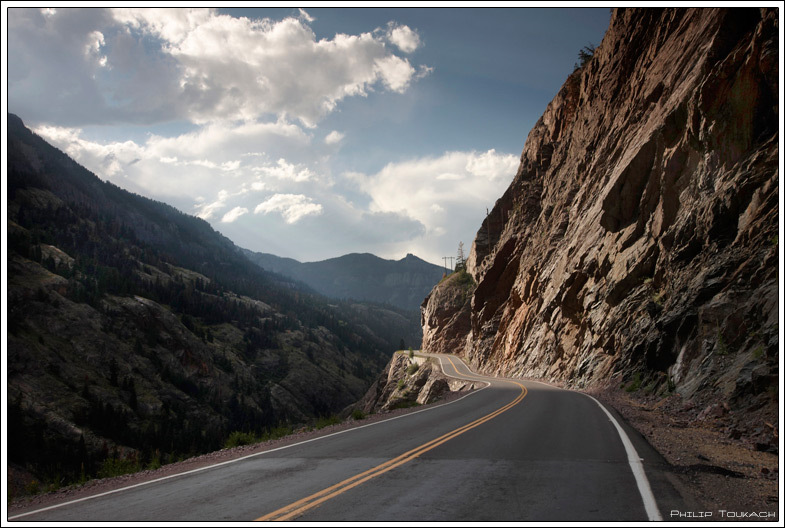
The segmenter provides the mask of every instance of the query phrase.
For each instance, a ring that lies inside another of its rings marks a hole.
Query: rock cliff
[[[466,265],[476,284],[467,303],[456,301],[450,280],[439,283],[423,305],[424,351],[462,353],[478,371],[511,376],[544,378],[583,388],[609,382],[657,394],[678,392],[686,400],[710,397],[736,411],[769,413],[776,420],[779,349],[778,322],[778,14],[774,9],[616,9],[607,32],[589,60],[570,75],[527,137],[515,178],[479,229]]]

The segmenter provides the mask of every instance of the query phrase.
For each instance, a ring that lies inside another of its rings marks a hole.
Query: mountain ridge
[[[271,254],[244,250],[246,255],[254,262],[265,269],[303,282],[320,293],[329,297],[340,299],[351,299],[381,303],[416,312],[419,319],[419,306],[432,287],[442,278],[444,272],[442,267],[429,263],[410,253],[398,260],[384,259],[370,253],[352,253],[320,261],[302,263],[294,259],[275,256]]]
[[[173,461],[181,457],[218,449],[237,435],[263,436],[330,416],[361,397],[411,326],[410,320],[394,308],[324,298],[291,279],[266,272],[246,258],[241,249],[203,220],[183,213],[166,204],[134,194],[102,180],[26,128],[18,116],[8,114],[8,305],[7,376],[9,424],[8,463],[28,481],[50,485]]]

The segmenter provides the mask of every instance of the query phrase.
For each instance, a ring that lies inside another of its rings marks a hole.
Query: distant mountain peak
[[[443,267],[429,263],[410,253],[400,260],[388,260],[369,253],[352,253],[322,261],[302,263],[295,260],[264,253],[256,253],[246,250],[246,256],[264,269],[301,281],[326,296],[341,299],[351,299],[388,304],[411,311],[418,311],[422,301],[436,283],[443,277]]]

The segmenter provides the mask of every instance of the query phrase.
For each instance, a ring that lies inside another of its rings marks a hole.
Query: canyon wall
[[[736,409],[776,409],[779,350],[778,319],[778,89],[778,12],[774,9],[616,9],[608,30],[591,58],[571,74],[527,137],[515,179],[479,228],[466,264],[473,281],[467,296],[449,279],[440,283],[423,303],[424,351],[460,353],[479,371],[516,377],[544,378],[581,388],[605,383],[645,385],[651,393],[678,393],[686,399],[709,394]]]

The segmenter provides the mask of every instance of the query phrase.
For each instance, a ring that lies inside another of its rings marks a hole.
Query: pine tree
[[[458,251],[456,262],[455,271],[465,271],[466,267],[466,261],[463,246],[463,242],[459,242]]]

